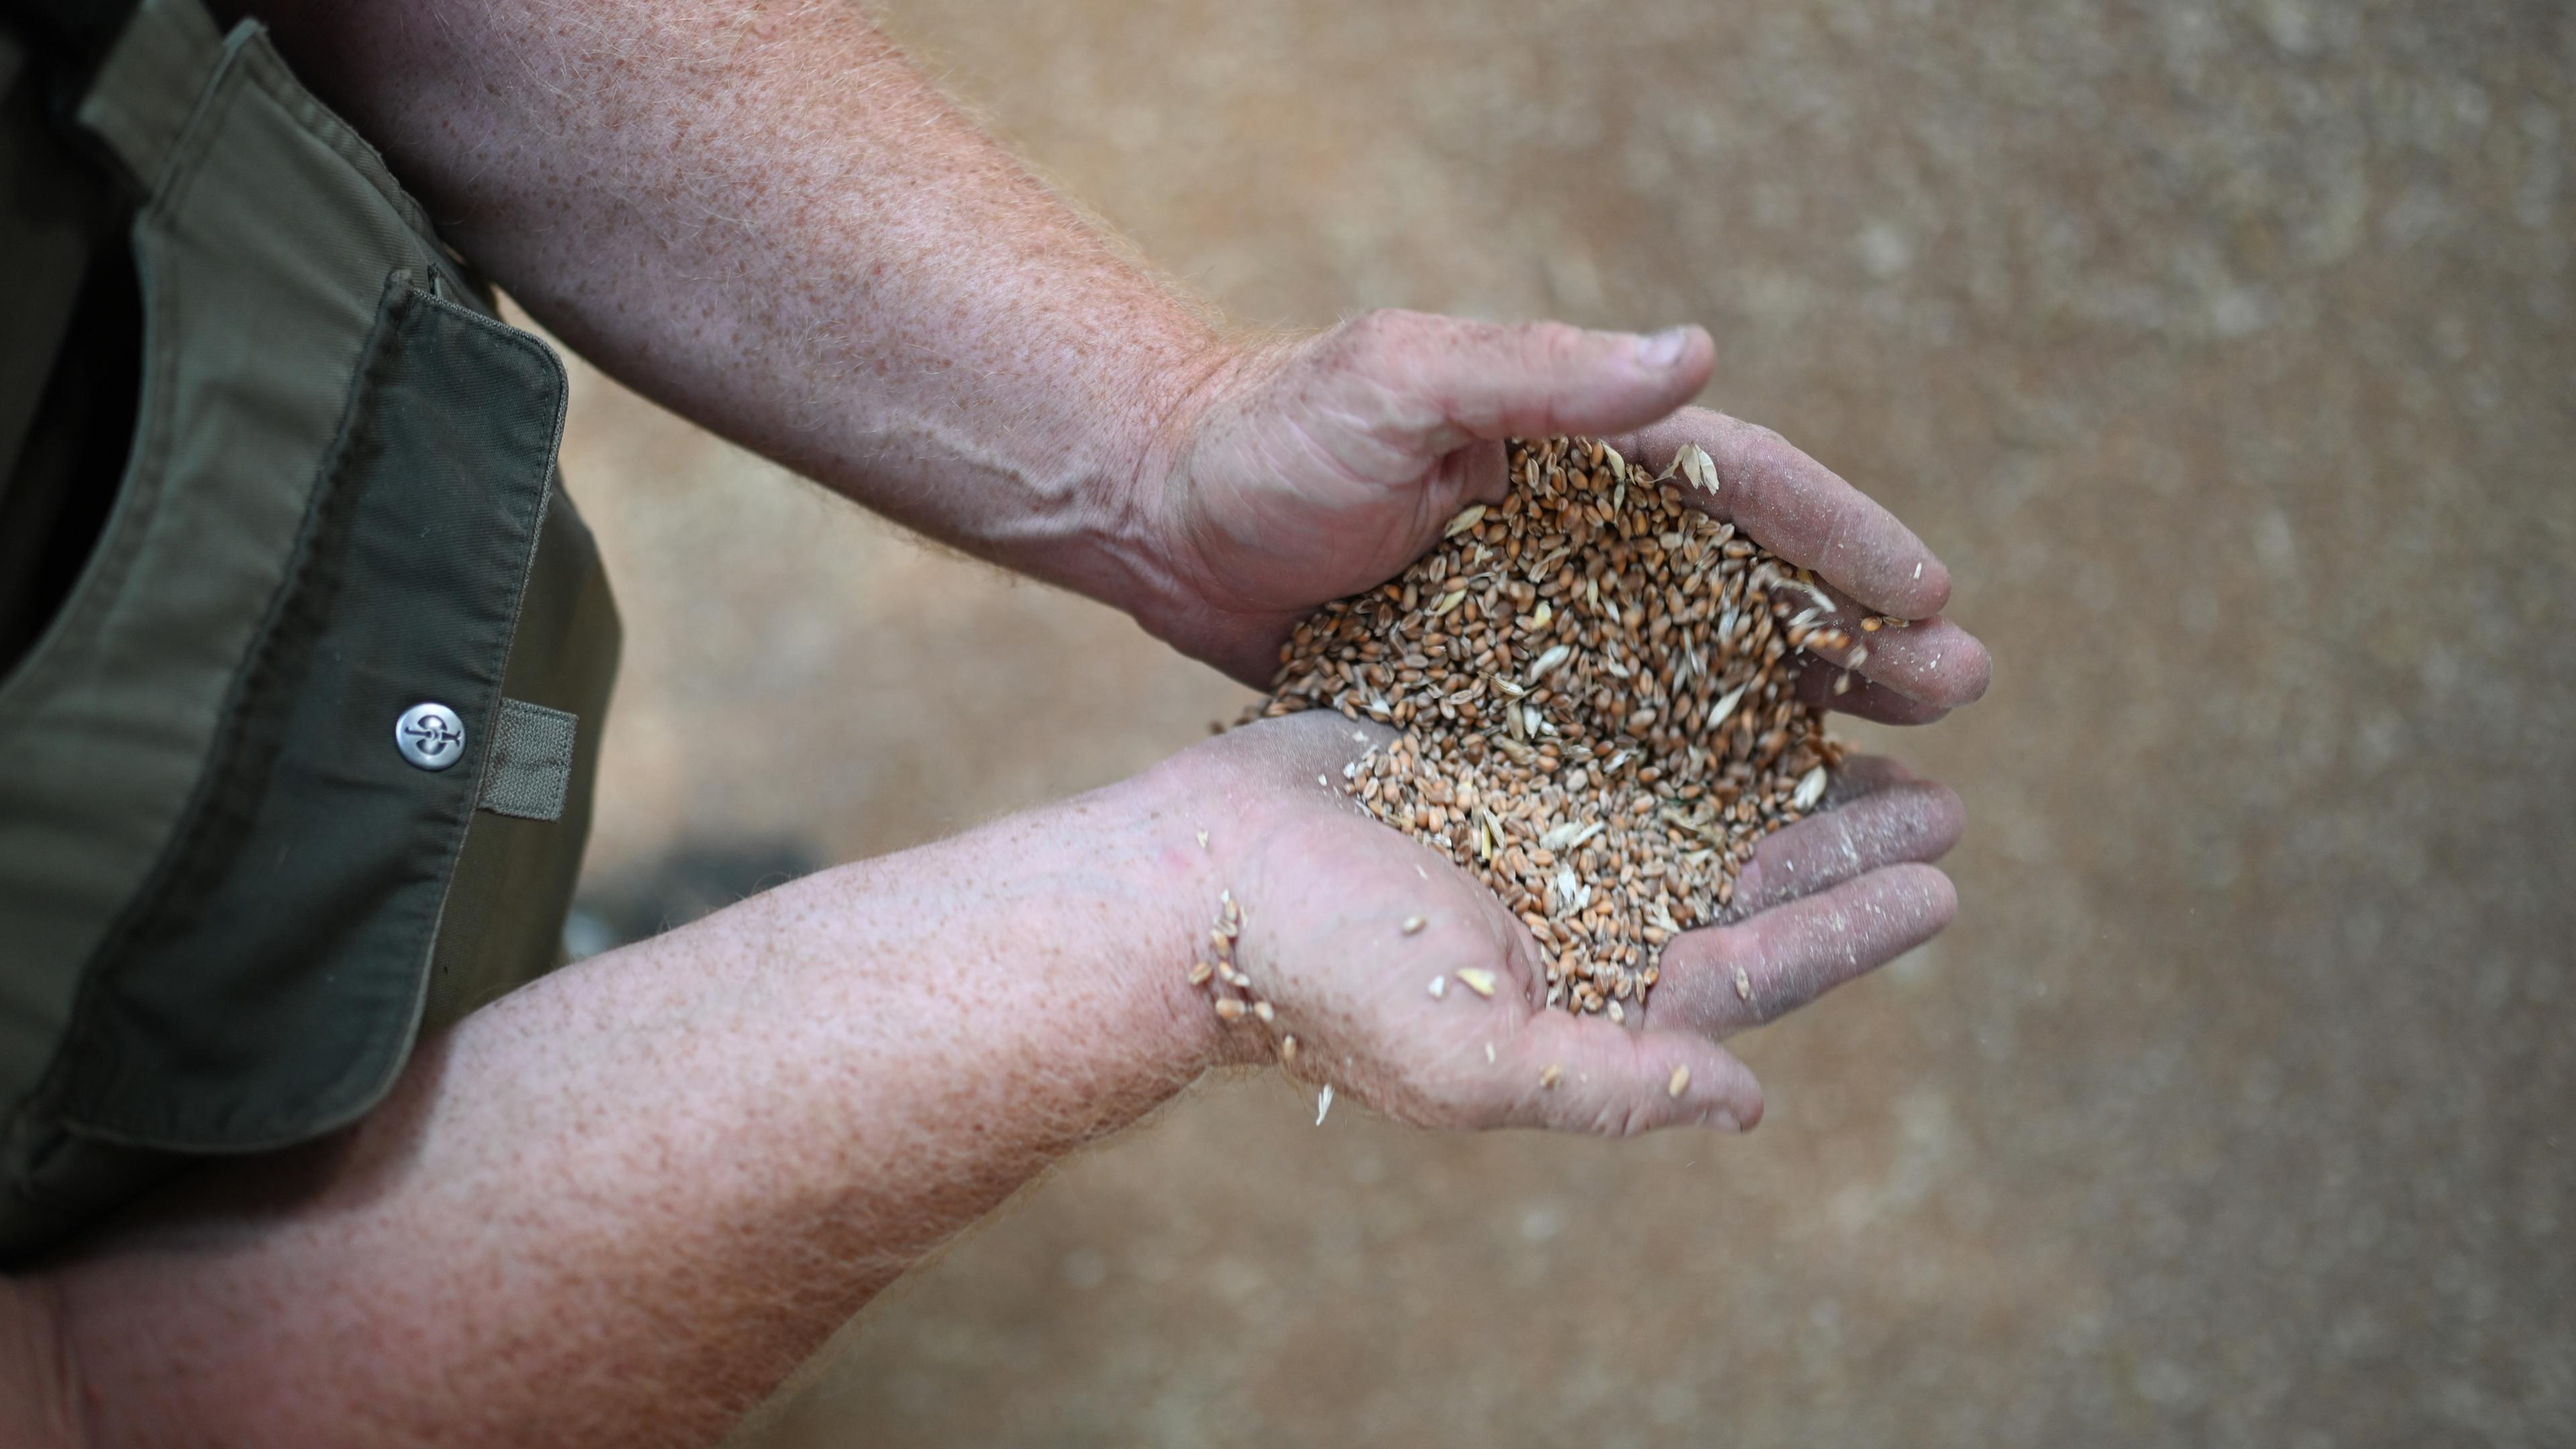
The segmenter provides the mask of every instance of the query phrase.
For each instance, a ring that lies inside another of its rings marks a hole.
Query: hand
[[[1510,326],[1380,310],[1299,342],[1246,350],[1217,368],[1177,410],[1142,467],[1147,510],[1156,516],[1171,598],[1144,622],[1182,649],[1260,688],[1274,677],[1279,643],[1321,603],[1381,584],[1429,550],[1458,508],[1504,495],[1503,439],[1572,433],[1605,437],[1633,461],[1661,473],[1686,441],[1707,450],[1721,479],[1716,495],[1685,489],[1693,501],[1829,583],[1854,623],[1872,611],[1923,623],[1867,636],[1870,652],[1844,695],[1831,693],[1841,668],[1815,667],[1808,687],[1819,703],[1896,723],[1922,723],[1981,695],[1990,670],[1983,646],[1936,615],[1949,597],[1948,571],[1894,516],[1771,431],[1683,404],[1707,382],[1715,348],[1695,326],[1644,337],[1544,323]]]
[[[1957,796],[1884,760],[1854,760],[1839,771],[1826,809],[1764,840],[1737,886],[1737,914],[1724,925],[1687,932],[1667,944],[1650,1004],[1625,1025],[1546,1008],[1543,960],[1527,929],[1486,888],[1433,852],[1365,815],[1340,789],[1342,767],[1393,732],[1319,710],[1257,724],[1208,741],[1170,762],[1207,821],[1215,873],[1246,913],[1236,961],[1277,1016],[1217,1029],[1227,1059],[1269,1061],[1280,1033],[1299,1039],[1292,1075],[1325,1081],[1405,1123],[1451,1130],[1527,1125],[1621,1136],[1685,1122],[1748,1130],[1763,1113],[1759,1084],[1716,1040],[1778,1016],[1930,938],[1952,919],[1956,895],[1933,861],[1957,841],[1963,821]],[[1465,971],[1491,972],[1490,999],[1467,987]]]

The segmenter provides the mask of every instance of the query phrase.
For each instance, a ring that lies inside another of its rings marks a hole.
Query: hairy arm
[[[1502,494],[1502,438],[1573,432],[1636,436],[1651,467],[1688,441],[1708,449],[1731,485],[1723,511],[1868,607],[1922,620],[1947,600],[1947,570],[1886,511],[1774,435],[1685,405],[1710,377],[1716,344],[1695,326],[1635,335],[1374,312],[1312,337],[1236,337],[1092,226],[946,102],[854,5],[838,0],[252,0],[304,77],[378,145],[473,260],[579,352],[661,403],[932,537],[1126,610],[1151,632],[1253,684],[1267,682],[1288,629],[1321,602],[1377,585],[1421,554],[1462,504]],[[1982,648],[1945,627],[1946,673],[1879,680],[1935,713],[1983,689]]]
[[[87,1444],[694,1444],[710,1442],[883,1285],[1066,1150],[1136,1119],[1198,1074],[1218,1046],[1206,1007],[1185,997],[1184,967],[1215,906],[1214,864],[1162,801],[1169,770],[933,846],[820,874],[666,936],[565,969],[425,1043],[388,1104],[328,1144],[200,1175],[55,1270],[5,1286],[0,1335],[26,1325],[26,1345],[1,1344],[0,1421],[52,1394],[75,1362]],[[61,1344],[36,1330],[58,1307]]]
[[[1063,1154],[1147,1113],[1212,1064],[1273,1061],[1412,1125],[1457,1129],[1527,1126],[1614,1135],[1692,1124],[1738,1132],[1761,1118],[1761,1089],[1716,1039],[1756,1025],[1898,954],[1946,924],[1956,900],[1933,861],[1958,837],[1957,797],[1884,764],[1846,770],[1847,799],[1765,840],[1755,857],[1762,907],[1742,921],[1677,937],[1656,1002],[1624,1025],[1544,1009],[1543,955],[1524,926],[1472,877],[1361,813],[1329,780],[1384,732],[1317,711],[1228,733],[1122,785],[918,850],[817,875],[655,940],[555,973],[424,1043],[390,1100],[361,1124],[320,1145],[198,1173],[85,1242],[78,1257],[0,1286],[0,1425],[50,1424],[64,1446],[491,1443],[562,1448],[710,1443],[887,1282]],[[1188,984],[1226,898],[1240,907],[1230,987]],[[1427,995],[1424,981],[1471,967],[1494,989]],[[1216,996],[1257,997],[1266,1008],[1221,1025]]]
[[[1085,221],[944,100],[852,4],[810,0],[492,0],[426,5],[397,0],[268,0],[248,6],[268,21],[302,77],[374,141],[472,259],[574,348],[646,395],[907,525],[998,562],[1149,616],[1168,607],[1172,584],[1136,474],[1151,435],[1229,355],[1207,318]]]

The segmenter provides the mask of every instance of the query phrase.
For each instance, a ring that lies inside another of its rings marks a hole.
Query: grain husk
[[[1431,552],[1383,587],[1329,604],[1294,631],[1261,718],[1322,708],[1395,726],[1399,735],[1349,768],[1340,786],[1374,816],[1440,852],[1489,888],[1529,929],[1543,957],[1546,1005],[1633,1020],[1660,978],[1660,952],[1680,932],[1722,921],[1757,841],[1821,806],[1843,751],[1795,687],[1814,650],[1855,665],[1867,652],[1815,579],[1691,503],[1725,488],[1714,463],[1690,445],[1661,477],[1650,477],[1597,439],[1560,438],[1507,444],[1508,491],[1499,502],[1462,508]]]

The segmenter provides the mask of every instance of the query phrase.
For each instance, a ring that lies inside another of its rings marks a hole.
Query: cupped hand
[[[1719,1039],[1785,1012],[1929,939],[1952,919],[1956,895],[1932,862],[1957,840],[1963,819],[1956,795],[1882,760],[1854,760],[1840,770],[1826,809],[1764,840],[1738,886],[1736,913],[1724,924],[1683,933],[1664,948],[1661,985],[1625,1025],[1546,1008],[1543,959],[1527,928],[1486,888],[1437,854],[1364,814],[1341,789],[1342,768],[1392,732],[1322,711],[1254,724],[1202,744],[1173,761],[1207,818],[1213,866],[1245,913],[1235,961],[1276,1014],[1221,1028],[1230,1060],[1273,1060],[1285,1035],[1299,1039],[1291,1075],[1331,1084],[1401,1122],[1450,1129],[1532,1126],[1613,1135],[1691,1123],[1746,1130],[1762,1116],[1761,1088]]]
[[[1847,683],[1842,659],[1817,660],[1805,685],[1819,704],[1894,723],[1923,723],[1982,695],[1991,668],[1982,644],[1938,615],[1949,597],[1949,572],[1896,517],[1770,430],[1685,404],[1708,381],[1715,349],[1707,333],[1693,326],[1648,336],[1582,330],[1556,323],[1507,325],[1378,310],[1301,341],[1244,349],[1214,371],[1179,409],[1141,470],[1173,595],[1146,623],[1179,647],[1258,687],[1270,683],[1283,639],[1319,605],[1387,581],[1428,550],[1460,507],[1504,495],[1503,439],[1576,434],[1605,437],[1632,460],[1662,473],[1687,442],[1708,452],[1720,482],[1715,494],[1684,488],[1689,499],[1825,581],[1854,627],[1868,614],[1914,622],[1908,630],[1852,631],[1868,650]]]

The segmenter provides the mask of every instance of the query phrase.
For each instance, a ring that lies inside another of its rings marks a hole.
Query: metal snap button
[[[444,771],[461,759],[465,735],[460,717],[446,706],[431,701],[412,706],[399,717],[396,729],[396,740],[399,751],[408,762],[425,770]]]

